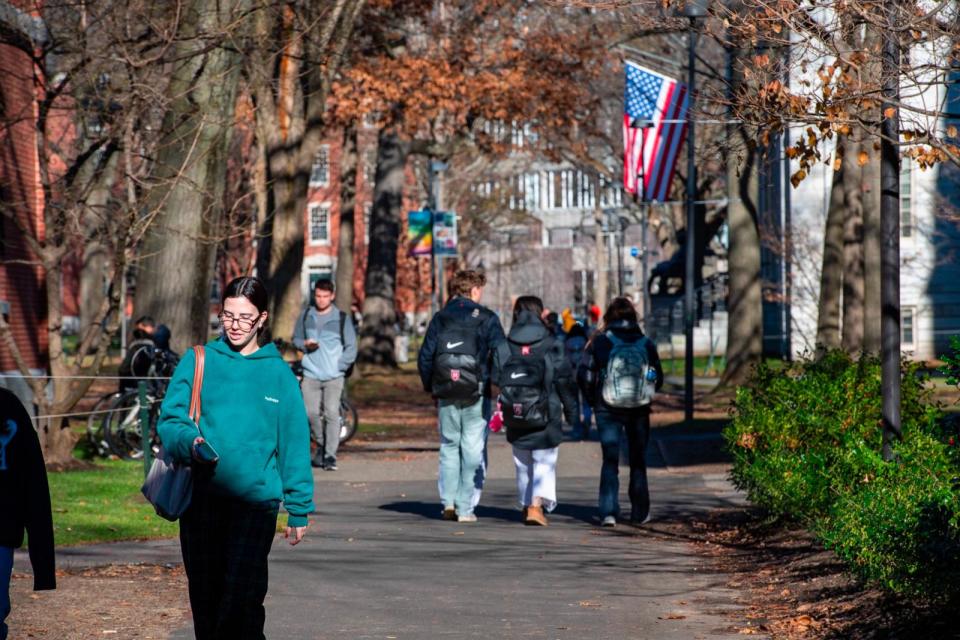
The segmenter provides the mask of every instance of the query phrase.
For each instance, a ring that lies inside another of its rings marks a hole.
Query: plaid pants
[[[263,604],[268,586],[268,555],[275,535],[279,501],[252,503],[209,492],[202,482],[195,482],[191,505],[180,521],[180,539],[188,586],[196,640],[264,640],[265,610]]]

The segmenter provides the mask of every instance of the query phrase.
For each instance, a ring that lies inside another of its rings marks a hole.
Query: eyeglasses
[[[238,325],[241,330],[246,331],[250,331],[260,318],[258,317],[249,318],[247,317],[238,317],[226,312],[222,312],[217,316],[224,328],[232,328],[234,324]]]

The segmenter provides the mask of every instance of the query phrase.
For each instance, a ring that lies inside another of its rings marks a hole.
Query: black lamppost
[[[692,116],[695,102],[695,52],[697,37],[696,20],[707,16],[707,0],[688,0],[681,13],[689,19],[688,48],[688,61],[687,158],[686,214],[684,291],[685,295],[684,313],[685,335],[685,412],[685,421],[688,426],[692,426],[694,410],[693,368],[695,296],[695,210],[696,188],[695,143],[695,122]]]
[[[893,442],[902,438],[900,360],[901,355],[900,298],[900,246],[899,209],[900,205],[899,112],[899,81],[900,47],[897,25],[898,3],[894,0],[887,0],[884,4],[888,24],[883,27],[881,64],[882,96],[880,133],[881,137],[881,200],[880,207],[881,229],[881,328],[883,459],[891,462],[895,457]]]

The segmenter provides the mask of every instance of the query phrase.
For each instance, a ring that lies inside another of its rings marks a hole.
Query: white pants
[[[547,449],[527,450],[513,447],[513,456],[516,472],[519,503],[522,508],[532,505],[534,496],[540,498],[541,504],[548,513],[556,507],[556,468],[559,447]]]

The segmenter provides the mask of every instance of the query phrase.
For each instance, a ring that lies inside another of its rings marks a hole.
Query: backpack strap
[[[552,393],[555,372],[555,368],[550,348],[547,348],[544,352],[543,356],[545,365],[544,386],[548,393]]]
[[[345,339],[344,334],[346,319],[346,313],[342,310],[338,309],[339,313],[339,335],[342,347],[345,347]]]
[[[499,370],[503,367],[512,354],[511,352],[510,345],[508,340],[503,340],[497,345],[496,349],[498,360]],[[500,372],[498,369],[498,377]]]

